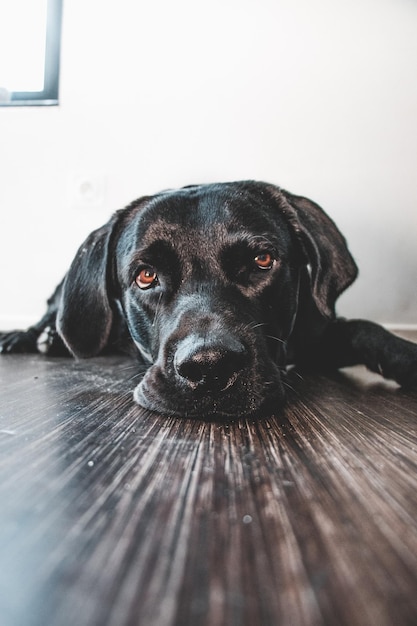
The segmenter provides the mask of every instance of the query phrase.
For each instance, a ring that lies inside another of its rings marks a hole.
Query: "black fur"
[[[48,303],[48,311],[39,323],[28,330],[0,334],[0,348],[3,353],[37,351],[60,355],[68,350],[77,357],[87,357],[133,346],[147,369],[133,396],[144,407],[161,413],[186,416],[241,415],[275,410],[284,400],[283,378],[287,364],[324,370],[360,363],[403,385],[417,387],[417,346],[396,337],[372,322],[336,318],[335,300],[357,277],[357,268],[337,227],[316,203],[265,183],[247,181],[188,187],[143,198],[115,214],[107,224],[92,233],[78,251],[65,278]],[[138,286],[138,276],[145,277]]]

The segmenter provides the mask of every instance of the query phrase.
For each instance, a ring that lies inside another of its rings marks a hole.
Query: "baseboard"
[[[382,325],[388,330],[393,331],[404,331],[417,332],[417,324],[386,323]]]

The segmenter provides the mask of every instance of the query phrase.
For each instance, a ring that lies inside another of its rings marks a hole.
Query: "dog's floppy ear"
[[[113,315],[108,296],[108,259],[110,239],[116,222],[116,216],[104,226],[92,232],[79,249],[64,280],[62,294],[57,316],[57,328],[69,350],[77,357],[85,358],[97,355],[106,345],[111,329]]]
[[[306,198],[293,195],[280,189],[280,200],[281,210],[287,219],[301,244],[309,268],[312,293],[316,304],[321,313],[327,316],[332,316],[336,299],[355,279],[358,273],[357,267],[347,247],[346,241],[334,223],[328,216],[317,204]]]

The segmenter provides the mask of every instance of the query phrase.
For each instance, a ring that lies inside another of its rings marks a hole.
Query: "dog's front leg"
[[[336,319],[327,326],[324,332],[318,349],[319,361],[324,368],[339,368],[351,365],[363,364],[371,370],[396,381],[401,385],[405,387],[417,388],[417,345],[394,335],[379,325],[369,321]]]

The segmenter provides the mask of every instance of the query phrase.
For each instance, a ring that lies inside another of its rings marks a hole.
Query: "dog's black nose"
[[[174,359],[174,365],[177,375],[184,380],[193,388],[203,391],[221,391],[232,384],[241,370],[246,366],[248,359],[248,353],[244,345],[236,338],[226,335],[225,337],[205,338],[191,335],[182,340],[177,348]]]

